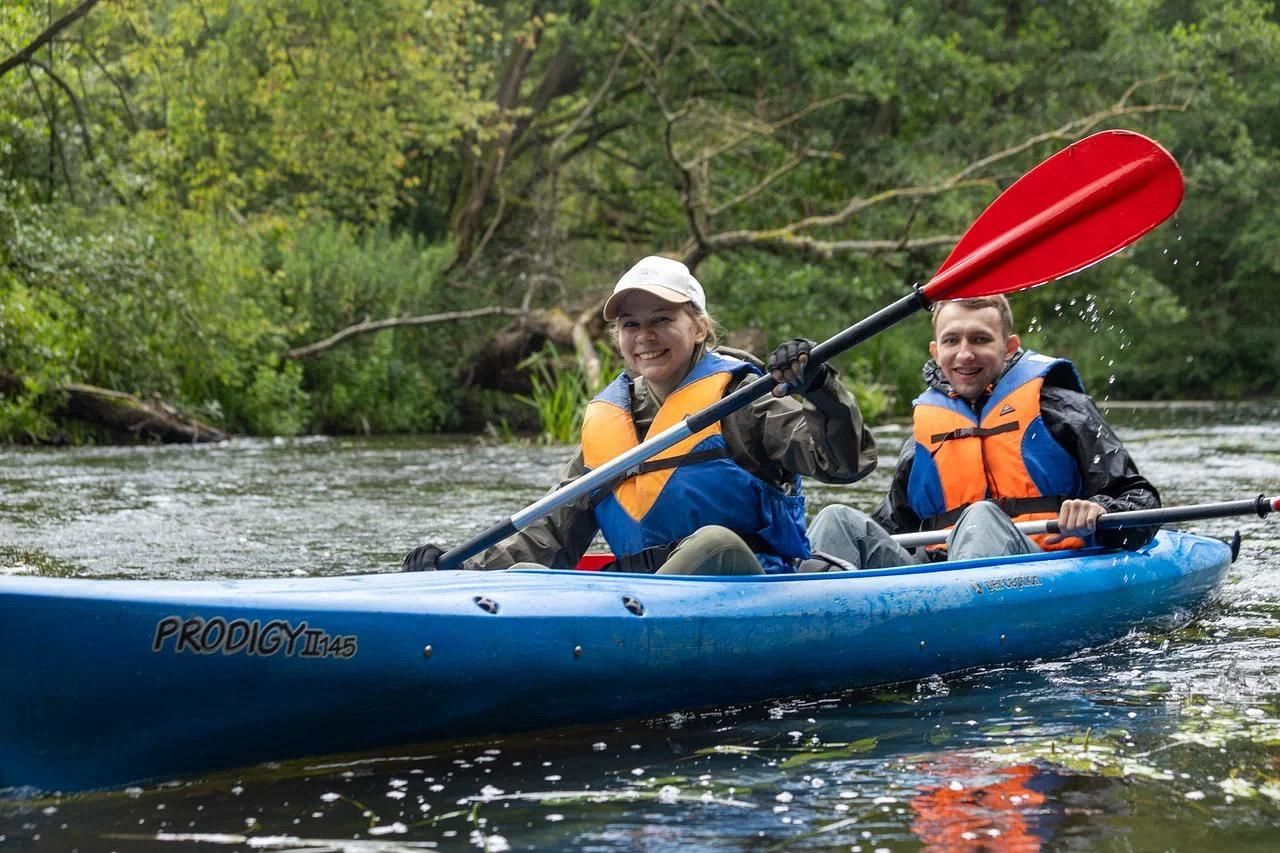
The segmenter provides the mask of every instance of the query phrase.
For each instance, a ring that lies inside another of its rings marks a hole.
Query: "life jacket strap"
[[[597,489],[590,504],[593,509],[602,502],[619,486],[628,479],[644,474],[728,457],[728,449],[722,446],[672,457],[654,460],[648,460],[624,471],[616,477]]]
[[[1033,513],[1057,512],[1067,497],[1061,495],[1021,498],[1001,498],[991,500],[998,508],[1011,518]],[[926,518],[922,522],[921,530],[932,530],[943,529],[954,525],[962,513],[973,503],[966,503],[952,510]]]
[[[930,438],[930,444],[942,444],[949,440],[968,437],[985,437],[1015,431],[1019,428],[1019,424],[1016,420],[993,427],[961,427],[945,433],[934,434]]]

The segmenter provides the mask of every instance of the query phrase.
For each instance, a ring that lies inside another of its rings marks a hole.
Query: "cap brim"
[[[603,316],[606,321],[612,321],[617,318],[620,305],[627,295],[634,291],[645,291],[667,302],[674,304],[688,303],[692,301],[691,297],[676,290],[659,285],[646,284],[644,285],[633,285],[612,294],[603,309]]]

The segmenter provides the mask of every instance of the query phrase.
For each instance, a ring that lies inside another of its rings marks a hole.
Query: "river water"
[[[873,690],[671,714],[651,719],[270,764],[120,790],[64,797],[0,794],[0,849],[64,851],[221,850],[399,851],[404,850],[1009,850],[1276,850],[1280,841],[1280,518],[1201,521],[1184,527],[1225,539],[1238,529],[1245,540],[1219,600],[1171,634],[1139,633],[1064,660],[1039,661]],[[491,446],[472,441],[318,439],[233,441],[220,446],[0,450],[0,573],[153,578],[218,578],[395,571],[403,551],[418,541],[458,542],[537,499],[554,480],[567,448]],[[1141,468],[1171,505],[1280,494],[1280,404],[1144,407],[1111,405],[1110,416]],[[839,501],[870,509],[879,498],[905,427],[878,428],[885,468],[853,487],[811,486],[811,507]]]

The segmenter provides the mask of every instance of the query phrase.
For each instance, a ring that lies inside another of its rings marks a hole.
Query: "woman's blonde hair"
[[[701,310],[691,302],[684,304],[685,309],[695,320],[700,317],[705,319],[707,323],[708,335],[703,345],[708,349],[713,349],[719,346],[720,338],[723,334],[724,330],[719,321],[708,312]]]

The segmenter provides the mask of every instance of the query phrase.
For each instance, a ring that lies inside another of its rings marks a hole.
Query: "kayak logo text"
[[[172,652],[181,653],[263,656],[268,657],[280,654],[289,657],[350,659],[357,655],[357,637],[353,635],[332,635],[318,628],[311,628],[305,620],[294,624],[284,620],[268,621],[237,619],[167,616],[157,621],[152,644],[152,652],[161,653],[172,640]]]
[[[1033,575],[1026,575],[970,582],[972,590],[977,594],[982,594],[986,592],[993,592],[1004,589],[1017,589],[1042,585],[1040,577]]]

